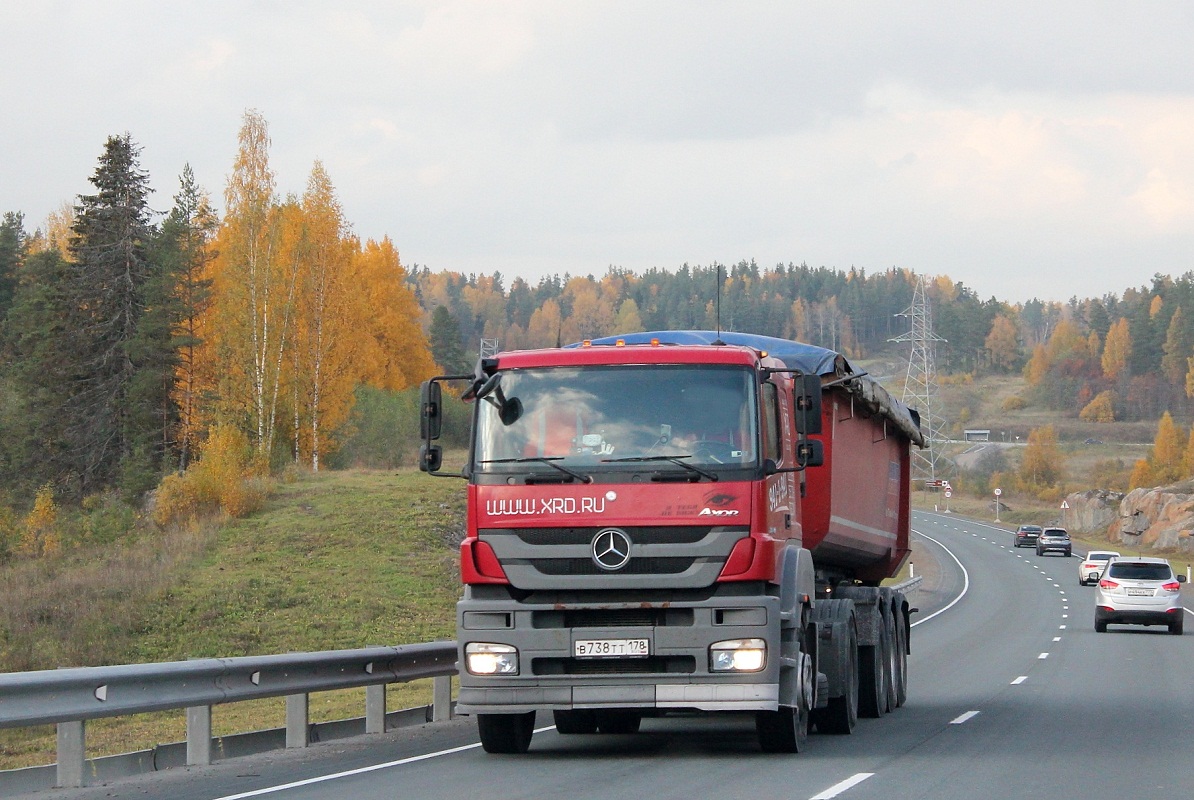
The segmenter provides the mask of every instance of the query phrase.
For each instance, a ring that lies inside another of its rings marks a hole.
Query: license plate
[[[650,642],[648,638],[623,639],[578,640],[574,641],[574,656],[578,658],[607,658],[630,657],[649,657]]]
[[[1127,588],[1127,596],[1154,596],[1154,590],[1145,588]]]

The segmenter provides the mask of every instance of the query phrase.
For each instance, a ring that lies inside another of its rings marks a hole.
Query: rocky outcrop
[[[1124,496],[1119,505],[1119,518],[1107,526],[1107,540],[1145,549],[1194,553],[1194,482],[1187,482],[1173,486],[1136,489]]]
[[[1068,495],[1065,499],[1068,508],[1063,510],[1063,524],[1072,532],[1082,533],[1101,532],[1107,530],[1111,524],[1119,519],[1121,512],[1121,504],[1124,497],[1123,493],[1107,490],[1092,490]]]

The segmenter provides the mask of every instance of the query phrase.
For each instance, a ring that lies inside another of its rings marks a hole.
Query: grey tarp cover
[[[846,378],[856,372],[845,357],[834,351],[803,343],[767,336],[727,331],[686,330],[682,331],[659,331],[631,333],[589,340],[595,345],[614,345],[618,339],[628,344],[648,344],[655,338],[662,344],[683,345],[711,345],[719,339],[727,345],[748,347],[766,352],[792,369],[833,379]],[[881,414],[893,422],[901,432],[917,445],[923,447],[925,443],[919,424],[919,415],[897,400],[879,384],[868,376],[861,374],[842,383],[844,389],[859,399],[874,411]],[[567,345],[574,348],[580,344]]]

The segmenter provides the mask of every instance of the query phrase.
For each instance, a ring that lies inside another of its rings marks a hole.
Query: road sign
[[[1068,509],[1069,505],[1067,501],[1063,500],[1061,504],[1061,509],[1064,510]]]
[[[949,498],[952,496],[952,492],[950,489],[946,489],[944,493],[945,498]]]
[[[994,493],[996,497],[1001,496],[1002,492],[1001,488],[994,488]]]

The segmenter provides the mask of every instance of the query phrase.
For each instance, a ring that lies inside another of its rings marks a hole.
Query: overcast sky
[[[895,267],[954,278],[987,297],[1011,301],[1100,296],[1194,269],[1194,8],[1189,2],[810,3],[670,2],[208,2],[5,0],[0,20],[0,211],[23,211],[29,229],[41,226],[50,211],[86,192],[107,135],[129,132],[142,147],[155,210],[168,210],[186,162],[220,208],[245,109],[258,109],[269,123],[279,191],[301,193],[315,159],[323,161],[355,232],[364,238],[392,237],[407,265],[537,279],[546,273],[603,274],[611,265],[636,270],[754,259],[763,267],[789,262],[873,272]]]

